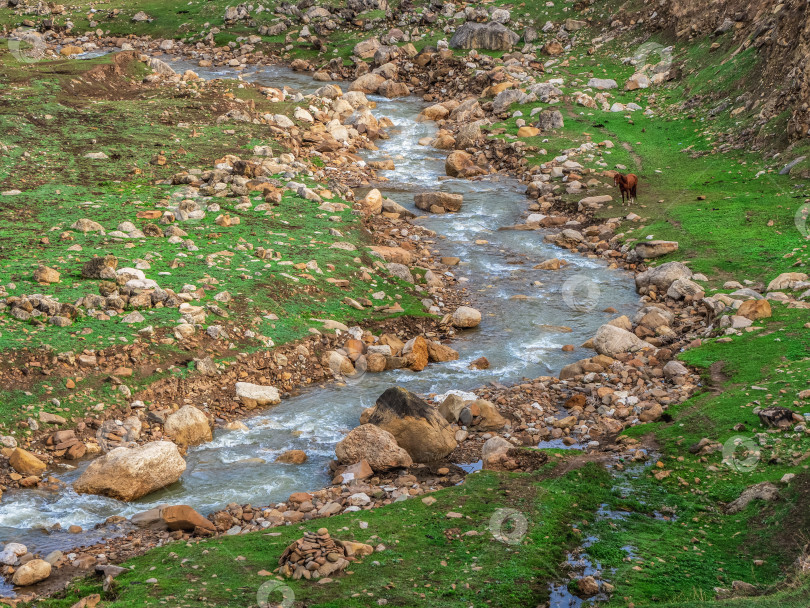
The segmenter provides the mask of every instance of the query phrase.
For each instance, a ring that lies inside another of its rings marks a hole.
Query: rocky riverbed
[[[483,137],[521,94],[552,100],[562,94],[553,84],[501,87],[504,69],[480,70],[476,92],[496,100],[450,99],[459,88],[428,94],[406,120],[390,111],[400,102],[379,98],[405,96],[426,66],[438,67],[432,89],[451,82],[459,60],[438,49],[392,57],[377,42],[370,73],[316,72],[317,84],[307,96],[255,79],[261,95],[298,102],[294,118],[254,115],[248,105],[224,112],[221,123],[261,120],[291,151],[277,158],[226,158],[214,168],[200,166],[172,178],[190,202],[158,213],[154,219],[166,226],[202,210],[195,198],[221,195],[269,215],[281,192],[290,190],[328,215],[341,210],[328,191],[296,181],[302,172],[313,182],[329,181],[363,219],[372,244],[370,261],[423,291],[428,320],[399,319],[368,327],[350,327],[331,319],[308,339],[224,363],[206,357],[196,361],[197,375],[159,382],[133,394],[129,407],[80,422],[75,429],[39,433],[26,450],[5,439],[9,468],[3,509],[7,514],[34,487],[57,496],[66,489],[46,466],[106,452],[73,481],[75,491],[131,501],[175,482],[206,444],[250,430],[258,410],[283,400],[279,415],[298,415],[294,402],[308,399],[306,413],[332,397],[347,406],[319,443],[322,426],[304,431],[318,443],[317,475],[307,491],[257,490],[249,502],[219,500],[220,510],[191,493],[164,494],[157,500],[196,502],[207,518],[189,505],[127,510],[128,518],[112,514],[100,530],[120,536],[105,542],[50,552],[43,566],[27,547],[9,549],[6,572],[16,582],[48,578],[51,566],[70,574],[116,562],[170,540],[241,533],[389,504],[459,483],[474,468],[531,472],[546,461],[525,447],[577,447],[593,458],[647,459],[641,443],[615,435],[629,426],[666,418],[668,406],[685,401],[703,382],[674,356],[716,334],[758,331],[757,320],[771,316],[769,299],[806,307],[794,294],[807,287],[804,273],[783,274],[767,286],[734,284],[735,293],[706,297],[703,277],[676,261],[651,268],[646,261],[673,251],[678,243],[649,241],[628,249],[617,231],[621,220],[643,221],[638,217],[595,219],[594,212],[615,205],[612,195],[590,195],[611,183],[612,170],[587,170],[576,158],[599,158],[614,145],[608,140],[568,150],[542,165],[526,168],[520,143]],[[101,305],[87,295],[81,305],[92,315],[119,297],[122,310],[139,298],[137,309],[175,305],[184,320],[170,338],[216,353],[221,334],[240,330],[222,321],[198,336],[194,328],[217,310],[193,305],[194,293],[171,293],[145,283],[147,277],[108,260],[86,272],[115,281],[120,286]],[[119,476],[126,466],[111,459],[116,447],[137,446],[126,457],[140,459],[137,449],[168,449],[177,465],[139,485]],[[258,63],[248,54],[214,56],[157,42],[117,42],[145,52],[179,52],[203,69],[251,67]],[[82,354],[73,362],[43,356],[42,369],[92,365],[120,378],[141,353],[137,345],[105,356]],[[174,74],[170,62],[144,57],[155,73],[146,78],[149,86],[212,87],[193,73]],[[58,303],[29,297],[5,300],[13,317],[38,310],[55,318],[71,318]],[[280,465],[302,466],[312,455],[290,443],[270,449]],[[525,335],[529,328],[555,336],[541,345],[539,357],[527,356]],[[368,299],[344,302],[350,308],[396,310],[396,301],[377,302],[373,292]],[[562,126],[563,116],[550,109],[532,129],[550,132]],[[539,78],[543,70],[527,59],[512,58],[528,77]],[[554,285],[557,312],[543,315],[533,303],[548,306],[549,285]],[[346,385],[338,391],[328,384],[300,395],[301,386],[332,379]],[[519,354],[502,355],[515,327]],[[226,230],[235,219],[223,212],[215,223]],[[472,53],[467,59],[485,68],[490,60]],[[274,260],[275,252],[259,248],[258,259]],[[322,159],[324,170],[306,163],[311,155]],[[184,236],[156,226],[165,239]],[[324,81],[352,77],[349,87]],[[262,421],[273,422],[275,409],[259,415]],[[249,198],[251,192],[263,193],[258,207]],[[53,275],[45,267],[38,278],[47,282]],[[60,426],[66,421],[40,418],[40,422]],[[280,499],[255,506],[269,493]],[[520,179],[527,196],[515,194]],[[287,182],[266,177],[282,172]],[[430,152],[415,155],[416,144]],[[492,197],[508,199],[499,208]],[[318,272],[305,264],[298,272]],[[709,442],[698,450],[717,449]],[[399,383],[413,390],[389,388]]]

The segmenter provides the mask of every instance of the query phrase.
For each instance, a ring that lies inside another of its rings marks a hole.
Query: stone
[[[538,114],[538,121],[536,124],[537,128],[544,132],[559,129],[564,127],[564,119],[562,114],[559,110],[553,109],[545,109]]]
[[[445,171],[448,176],[453,177],[471,177],[482,174],[485,172],[474,163],[471,155],[464,151],[456,150],[449,154],[445,162]]]
[[[413,371],[422,371],[427,365],[429,361],[429,353],[428,344],[424,337],[417,336],[410,340],[403,346],[401,355],[406,357],[408,363],[407,367]]]
[[[388,79],[379,86],[377,90],[378,94],[390,99],[409,96],[412,93],[406,83],[396,81],[392,79]]]
[[[689,297],[702,297],[704,293],[703,287],[691,280],[686,278],[679,278],[674,281],[667,290],[666,295],[671,298],[679,300]]]
[[[599,585],[593,576],[586,576],[577,580],[577,590],[579,594],[585,597],[591,597],[599,593]]]
[[[635,281],[637,289],[640,293],[646,293],[650,287],[654,287],[658,293],[665,293],[676,279],[690,279],[693,275],[692,271],[685,265],[679,262],[669,262],[659,266],[651,268],[635,276]]]
[[[81,274],[83,278],[114,280],[117,278],[116,271],[118,264],[118,260],[115,256],[109,255],[95,257],[85,262],[82,267]]]
[[[287,450],[278,456],[275,460],[275,462],[290,464],[304,464],[308,459],[307,454],[302,450]]]
[[[378,37],[374,37],[369,39],[359,42],[353,47],[353,54],[362,59],[367,59],[372,58],[382,45]]]
[[[351,431],[335,446],[335,451],[338,461],[342,464],[353,464],[365,459],[374,471],[386,471],[390,469],[412,466],[413,460],[407,451],[398,445],[394,435],[380,427],[373,424],[362,424]]]
[[[474,423],[475,428],[479,430],[497,430],[502,428],[506,425],[507,421],[498,411],[496,406],[491,402],[483,399],[479,399],[472,402],[469,407],[473,411],[478,410],[478,417],[481,419]]]
[[[175,505],[159,508],[159,514],[160,518],[168,530],[175,530],[194,531],[199,528],[210,533],[216,533],[216,528],[214,524],[191,507],[187,505]]]
[[[280,403],[281,399],[277,388],[272,386],[258,385],[245,382],[237,382],[235,386],[236,395],[246,406],[251,407],[270,405],[274,405]]]
[[[376,425],[392,434],[397,444],[408,452],[414,462],[432,462],[442,459],[457,447],[453,431],[437,410],[412,393],[401,387],[395,387],[387,390],[379,397],[367,418],[367,423]]]
[[[600,90],[608,90],[613,89],[619,87],[615,80],[611,79],[595,78],[591,78],[588,82],[588,86]]]
[[[18,473],[22,475],[38,475],[45,471],[46,467],[45,463],[30,452],[18,447],[11,454],[9,461],[10,466]]]
[[[208,419],[202,411],[191,405],[186,405],[168,416],[164,424],[164,433],[173,439],[175,443],[183,447],[192,446],[211,441],[213,437],[211,427]]]
[[[453,312],[450,320],[453,326],[457,328],[473,328],[478,326],[481,321],[481,313],[477,309],[466,306],[461,306]]]
[[[430,192],[420,193],[414,196],[414,203],[417,208],[428,211],[431,211],[434,206],[441,207],[443,211],[456,212],[460,211],[463,201],[463,195],[436,191]]]
[[[737,315],[744,317],[753,321],[758,319],[769,318],[772,316],[772,308],[768,300],[762,299],[751,299],[743,302],[737,311]]]
[[[34,281],[41,283],[48,283],[46,284],[57,283],[60,281],[60,273],[54,269],[47,266],[43,266],[41,265],[34,271],[33,276]]]
[[[482,459],[484,468],[490,468],[493,464],[497,463],[506,452],[514,447],[509,441],[499,436],[494,436],[487,440],[482,447]]]
[[[612,357],[618,354],[628,352],[634,352],[646,348],[651,348],[650,344],[642,340],[631,332],[609,324],[605,324],[598,329],[593,339],[594,349],[601,355]]]
[[[427,343],[430,362],[445,362],[457,360],[459,359],[459,353],[450,347],[435,341],[428,341]]]
[[[376,188],[369,191],[365,197],[359,201],[362,206],[364,213],[371,215],[379,215],[383,208],[383,198],[380,191]]]
[[[739,497],[726,506],[725,511],[728,514],[735,514],[745,509],[752,500],[772,501],[776,499],[779,494],[778,487],[769,482],[761,482],[744,490]]]
[[[361,76],[352,83],[349,88],[349,91],[356,91],[368,94],[376,94],[380,88],[386,81],[384,77],[378,74],[368,73]]]
[[[671,378],[688,375],[689,371],[683,364],[675,360],[671,360],[664,366],[663,371],[666,378]]]
[[[767,288],[767,291],[776,291],[790,289],[797,283],[803,282],[808,280],[808,274],[797,272],[788,272],[781,274],[770,282]]]
[[[73,485],[76,493],[101,495],[124,501],[134,500],[178,481],[186,468],[186,464],[175,444],[167,441],[155,441],[133,448],[118,447],[92,462]]]
[[[634,250],[639,257],[643,259],[651,259],[663,256],[678,250],[679,244],[675,241],[651,240],[649,241],[641,241],[635,245]]]
[[[507,28],[503,24],[495,22],[485,23],[479,23],[468,21],[459,27],[449,41],[450,48],[461,49],[511,50],[513,46],[519,42],[520,36]]]
[[[32,585],[42,581],[46,579],[50,576],[52,568],[51,564],[44,560],[40,559],[33,559],[20,566],[13,575],[12,582],[14,585],[22,587]]]

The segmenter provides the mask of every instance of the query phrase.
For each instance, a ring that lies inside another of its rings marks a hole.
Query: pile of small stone
[[[279,571],[283,576],[297,580],[304,578],[308,580],[326,577],[344,570],[350,563],[346,558],[346,552],[343,546],[331,538],[326,528],[321,528],[316,532],[306,532],[303,538],[297,540],[287,547],[279,560]]]

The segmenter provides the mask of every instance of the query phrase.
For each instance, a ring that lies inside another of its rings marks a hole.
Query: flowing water
[[[50,472],[68,485],[60,493],[36,490],[7,491],[0,504],[0,541],[20,541],[41,554],[99,540],[106,533],[91,528],[111,515],[127,516],[163,503],[188,504],[205,514],[232,502],[264,505],[285,500],[292,491],[315,490],[331,483],[326,464],[334,455],[334,444],[357,423],[359,415],[388,387],[398,384],[416,392],[442,394],[452,390],[467,391],[493,381],[506,384],[543,375],[557,374],[564,365],[590,355],[582,348],[568,354],[560,349],[564,344],[581,344],[612,316],[601,311],[609,305],[626,315],[639,307],[630,274],[608,269],[602,260],[588,259],[544,243],[542,232],[497,230],[520,222],[527,203],[519,182],[502,177],[473,181],[444,178],[444,152],[417,144],[418,140],[435,132],[435,124],[414,121],[425,104],[416,98],[389,100],[371,97],[377,102],[376,116],[389,116],[394,122],[389,139],[378,142],[380,150],[367,154],[367,160],[392,158],[397,169],[381,173],[390,180],[379,185],[383,193],[412,210],[415,192],[437,189],[465,195],[460,213],[434,216],[418,222],[438,233],[433,246],[444,255],[459,256],[463,264],[450,269],[469,289],[471,300],[484,314],[480,328],[463,332],[452,345],[460,354],[459,361],[431,365],[419,374],[404,370],[367,375],[353,384],[311,389],[245,421],[248,431],[216,430],[213,442],[188,450],[188,467],[180,483],[131,504],[101,497],[76,495],[69,486],[88,464],[54,469]],[[308,94],[322,84],[282,68],[267,68],[243,73],[243,78],[268,86],[290,86]],[[288,449],[303,449],[310,457],[304,465],[274,464],[275,456]],[[532,270],[534,264],[552,257],[564,258],[570,265],[559,271]],[[217,72],[175,62],[175,69],[193,68],[203,78],[236,76],[234,72]],[[74,523],[90,530],[79,535],[44,530],[58,523],[65,528]],[[487,370],[469,370],[469,363],[485,355],[492,365]],[[578,310],[581,292],[571,286],[585,289],[590,311]]]

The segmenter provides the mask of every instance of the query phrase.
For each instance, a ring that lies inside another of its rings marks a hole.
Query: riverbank
[[[751,401],[751,391],[765,390],[766,402],[802,414],[802,381],[805,372],[801,353],[806,341],[802,303],[793,290],[801,279],[786,277],[765,289],[778,273],[801,261],[779,256],[781,267],[749,261],[757,256],[756,251],[735,247],[726,256],[739,254],[738,272],[750,268],[751,288],[768,296],[769,321],[755,321],[740,314],[725,314],[744,304],[740,299],[752,296],[741,292],[743,278],[737,273],[731,275],[717,274],[718,254],[696,260],[689,265],[704,272],[706,280],[684,274],[673,296],[667,294],[672,286],[655,284],[652,293],[644,283],[639,286],[646,291],[645,304],[664,303],[676,320],[672,332],[656,331],[673,323],[657,324],[662,319],[630,320],[627,326],[637,337],[661,341],[655,346],[669,348],[674,356],[685,344],[696,347],[679,358],[707,370],[704,383],[716,391],[724,391],[726,395],[703,394],[682,403],[658,403],[658,424],[644,426],[622,436],[621,445],[641,432],[653,430],[663,452],[653,469],[638,479],[628,480],[624,489],[606,501],[610,506],[633,513],[626,518],[595,519],[587,526],[598,540],[588,544],[587,554],[605,560],[618,570],[612,574],[611,585],[623,579],[624,593],[643,601],[657,601],[664,592],[668,598],[694,589],[711,590],[718,582],[710,569],[700,578],[695,573],[704,559],[725,560],[720,582],[732,588],[734,580],[754,580],[761,589],[777,579],[802,548],[793,542],[784,543],[777,549],[771,542],[769,521],[788,517],[797,531],[805,526],[793,506],[803,504],[802,455],[805,449],[802,424],[798,422],[783,432],[777,426],[767,433],[776,440],[772,443],[754,434],[764,450],[755,450],[748,444],[747,429],[767,429],[772,419],[760,416],[762,400],[758,399],[741,416],[738,403]],[[538,136],[551,141],[536,140],[552,151],[534,171],[524,172],[523,178],[537,189],[532,212],[544,216],[520,228],[537,229],[557,221],[567,226],[563,244],[589,255],[629,254],[632,243],[620,222],[598,220],[613,214],[612,202],[588,201],[596,206],[580,205],[584,194],[598,194],[610,177],[605,161],[619,160],[619,164],[634,165],[657,191],[662,181],[649,168],[648,154],[663,148],[653,142],[650,149],[629,140],[637,138],[640,130],[631,127],[635,122],[649,120],[642,128],[650,131],[660,124],[653,118],[612,119],[611,130],[619,131],[618,122],[633,135],[617,138],[615,131],[604,138],[614,146],[595,146],[583,131],[593,129],[593,120],[572,118],[571,105],[564,114],[565,125],[562,137]],[[560,404],[580,389],[585,398],[584,408],[576,414],[575,425],[588,425],[588,438],[593,429],[587,422],[594,414],[587,409],[620,409],[633,397],[633,405],[644,404],[638,412],[655,409],[643,393],[623,395],[634,371],[642,371],[640,380],[647,381],[665,373],[664,366],[637,356],[618,360],[618,369],[606,370],[604,366],[586,369],[582,363],[567,370],[567,382],[550,402]],[[517,124],[536,107],[530,103],[512,107],[500,135],[507,144],[489,149],[494,156],[506,149],[515,150],[514,159],[535,162],[532,151],[511,146],[523,125]],[[735,517],[723,513],[754,482],[776,484],[784,478],[785,487],[778,492],[784,499],[765,506],[755,500]],[[678,240],[680,227],[673,228],[643,219],[666,208],[653,209],[632,207],[641,216],[629,220],[632,226],[640,225],[640,243],[648,236],[660,237],[659,230],[668,230],[663,236]],[[707,241],[694,239],[701,232],[687,225],[685,233],[693,237],[672,254],[671,245],[660,245],[666,261],[702,248]],[[670,518],[657,519],[643,516],[659,507],[676,508],[681,522],[691,519],[696,523],[681,534],[674,531]],[[687,189],[673,208],[683,226],[690,213],[689,201],[695,190]],[[535,398],[532,389],[542,396],[549,392],[547,385],[516,390],[515,401],[524,406]],[[528,432],[537,421],[527,415],[523,437],[515,437],[524,444],[537,440],[538,433]],[[630,461],[638,450],[615,449],[608,440],[598,449],[623,453]],[[515,413],[497,399],[510,397],[497,391],[484,396],[497,403],[502,412]],[[724,286],[706,301],[702,296],[728,279],[738,279],[741,284]],[[474,155],[473,165],[486,172],[492,159]],[[617,556],[628,541],[632,546],[632,555],[618,563]],[[681,546],[694,545],[694,557],[679,559]],[[304,594],[321,593],[300,583],[295,590]],[[677,562],[677,566],[655,570],[655,558],[661,563]],[[746,462],[753,457],[753,470],[733,466],[740,461]],[[708,242],[729,244],[728,232]],[[683,162],[684,166],[699,167],[703,157]],[[481,118],[491,116],[486,100],[482,101]],[[448,136],[459,136],[459,125],[450,125]],[[799,379],[786,385],[781,379],[786,374]],[[630,504],[630,496],[644,496],[643,502]],[[752,359],[748,354],[752,347],[763,354]],[[579,138],[577,149],[572,155],[570,141]],[[749,572],[751,560],[758,569],[752,579]],[[790,462],[786,461],[785,443],[791,446]],[[673,174],[683,183],[687,170]],[[698,382],[683,388],[687,397]],[[595,179],[597,183],[581,187],[586,178]],[[790,223],[790,218],[779,217],[779,226]],[[548,161],[549,156],[565,156],[566,160]],[[603,378],[605,373],[616,372],[613,381]],[[728,334],[718,340],[712,338],[719,332]],[[737,445],[747,450],[740,458]],[[549,578],[558,580],[563,577],[558,572]],[[662,175],[669,172],[661,161]],[[631,147],[623,153],[621,142]],[[517,107],[523,116],[512,114]],[[572,187],[572,181],[581,183],[578,188]],[[659,548],[661,537],[668,541]],[[779,337],[771,343],[767,336]],[[612,118],[607,114],[601,125]],[[490,145],[482,139],[477,145]],[[573,161],[581,166],[566,165]],[[773,209],[760,211],[766,215]],[[534,590],[541,597],[543,590]],[[566,196],[556,196],[566,190]]]

